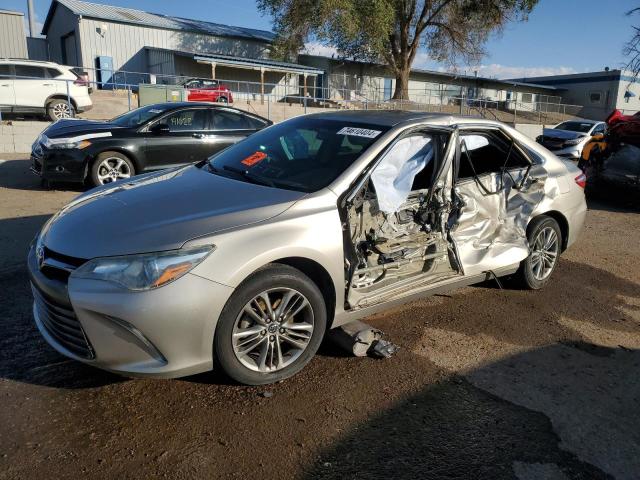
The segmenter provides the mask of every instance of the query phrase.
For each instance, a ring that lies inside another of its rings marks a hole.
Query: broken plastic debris
[[[386,340],[382,340],[383,332],[375,328],[360,321],[353,321],[330,331],[329,338],[342,348],[354,356],[361,357],[368,355],[377,358],[388,358],[400,348]]]
[[[373,344],[369,350],[369,355],[373,357],[382,358],[389,358],[399,350],[398,346],[384,339],[380,339]]]

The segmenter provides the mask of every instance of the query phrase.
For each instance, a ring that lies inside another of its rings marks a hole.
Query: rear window
[[[222,110],[214,110],[214,130],[241,130],[254,128],[250,126],[249,118],[244,115],[234,112]]]
[[[45,69],[45,70],[47,78],[56,78],[62,75],[62,72],[57,69],[50,67],[49,67]]]

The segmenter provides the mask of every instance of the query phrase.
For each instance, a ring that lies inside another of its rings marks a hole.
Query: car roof
[[[57,67],[72,68],[67,66],[48,61],[32,60],[27,59],[9,58],[0,58],[0,63],[24,64],[31,65],[36,65]]]
[[[166,111],[170,111],[188,107],[205,107],[217,109],[230,110],[251,117],[264,120],[265,121],[270,121],[270,120],[257,114],[231,106],[214,102],[180,101],[182,102],[166,102],[144,105],[147,107],[161,107],[166,108]]]
[[[399,110],[335,110],[328,112],[315,113],[307,116],[320,119],[343,121],[390,127],[410,122],[423,122],[435,125],[447,126],[457,124],[466,124],[502,125],[501,122],[486,119],[481,117],[456,115],[441,113]]]
[[[249,112],[244,111],[234,107],[214,102],[207,102],[185,101],[179,102],[163,102],[152,104],[144,105],[151,107],[158,107],[160,106],[165,107],[170,106],[167,108],[174,109],[186,107],[192,107],[196,106],[217,108],[224,109],[228,109],[242,112],[253,115]]]

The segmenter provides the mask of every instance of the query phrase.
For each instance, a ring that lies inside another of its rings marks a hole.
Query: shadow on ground
[[[49,190],[61,190],[81,193],[87,190],[87,187],[81,183],[55,182],[47,187],[44,186],[39,176],[30,171],[30,162],[28,161],[29,155],[25,154],[25,160],[6,160],[0,164],[0,188],[5,188],[15,190],[44,191]]]
[[[640,352],[612,349],[606,360],[592,359],[594,364],[607,363],[606,371],[572,372],[571,362],[549,372],[549,362],[564,356],[566,347],[555,345],[504,358],[466,373],[464,377],[453,375],[355,426],[319,455],[318,459],[307,471],[305,477],[311,479],[353,478],[460,479],[476,478],[499,479],[603,479],[607,478],[632,479],[640,467],[638,459],[640,418],[637,414],[638,380],[626,386],[623,378],[637,377]],[[565,417],[565,424],[552,423],[548,417],[554,408]],[[577,453],[570,449],[577,440],[591,444]],[[532,379],[545,376],[549,383],[539,385]],[[618,370],[619,375],[612,379],[605,373]],[[580,384],[586,377],[590,386],[581,389]],[[557,385],[565,382],[574,388],[568,390]],[[578,383],[570,379],[573,374],[581,377]],[[626,397],[618,397],[626,389]],[[491,389],[491,382],[500,386]]]

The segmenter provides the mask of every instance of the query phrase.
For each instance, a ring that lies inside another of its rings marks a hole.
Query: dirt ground
[[[31,316],[31,298],[25,266],[26,247],[46,218],[81,190],[42,191],[24,156],[0,156],[0,242],[0,478],[270,478],[548,479],[635,479],[640,471],[640,214],[604,204],[591,204],[583,237],[563,257],[549,285],[540,292],[501,290],[490,283],[415,302],[368,319],[402,349],[389,360],[349,358],[328,344],[301,374],[277,385],[257,388],[231,385],[215,372],[177,380],[129,380],[62,358],[39,337]]]

